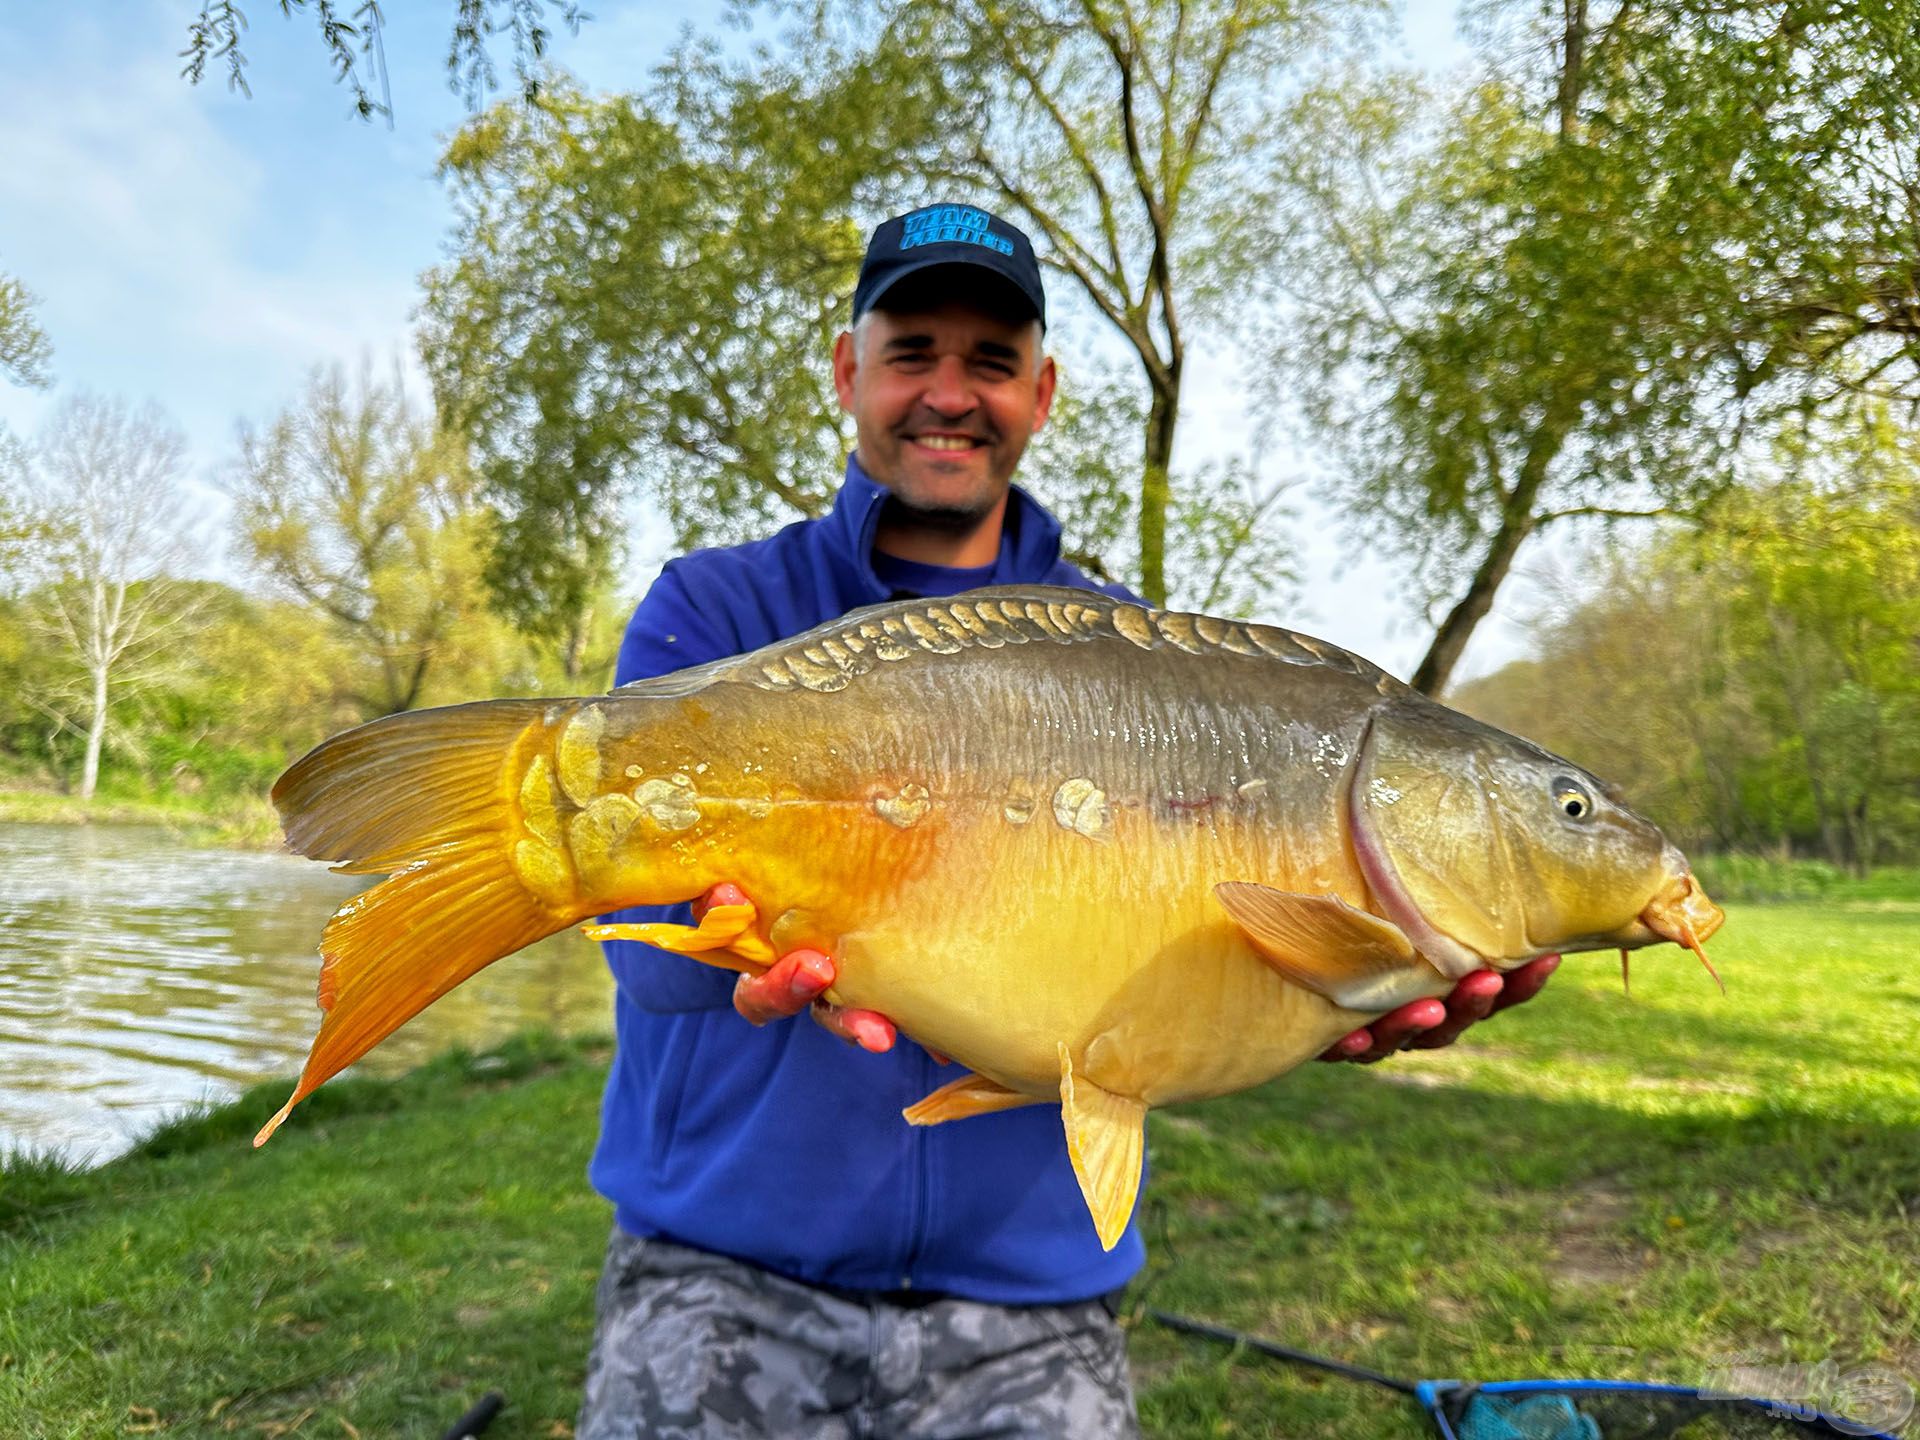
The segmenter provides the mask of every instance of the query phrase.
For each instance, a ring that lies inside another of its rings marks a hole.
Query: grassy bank
[[[199,842],[251,848],[276,848],[280,843],[279,822],[271,804],[264,796],[248,795],[210,799],[178,793],[137,797],[103,794],[86,803],[77,797],[46,790],[0,788],[0,822],[51,824],[131,824],[160,826]]]
[[[1687,956],[1668,949],[1639,960],[1629,1002],[1607,957],[1571,960],[1539,1002],[1486,1026],[1453,1051],[1403,1056],[1374,1068],[1314,1066],[1258,1092],[1154,1116],[1147,1223],[1152,1259],[1139,1299],[1408,1375],[1620,1374],[1693,1381],[1733,1356],[1883,1364],[1920,1377],[1920,1140],[1920,1069],[1910,1040],[1920,1003],[1920,913],[1860,906],[1741,908],[1712,948],[1732,993],[1722,1000]],[[164,1435],[433,1436],[488,1387],[513,1401],[490,1435],[562,1436],[576,1398],[607,1211],[583,1183],[604,1056],[597,1046],[528,1039],[481,1060],[450,1056],[397,1083],[336,1082],[263,1152],[249,1152],[245,1136],[285,1095],[280,1085],[165,1133],[123,1160],[85,1176],[17,1164],[0,1176],[0,1431],[18,1437]],[[1420,1434],[1392,1397],[1292,1374],[1142,1325],[1132,1338],[1145,1422],[1156,1436]]]

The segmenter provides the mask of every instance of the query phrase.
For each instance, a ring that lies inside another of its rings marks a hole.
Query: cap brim
[[[1024,289],[995,267],[942,257],[904,268],[891,276],[868,300],[866,310],[913,308],[922,303],[936,304],[951,300],[988,300],[995,311],[1019,319],[1041,319],[1040,307]]]

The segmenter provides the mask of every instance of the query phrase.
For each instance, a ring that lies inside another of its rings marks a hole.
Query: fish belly
[[[1009,1088],[1037,1096],[1056,1097],[1060,1086],[1059,1044],[1066,1043],[1078,1074],[1109,1091],[1157,1105],[1221,1094],[1259,1083],[1310,1058],[1361,1022],[1354,1015],[1281,978],[1245,943],[1211,892],[1218,879],[1244,872],[1257,846],[1210,830],[1180,838],[1142,835],[1150,822],[1121,815],[1107,841],[1089,842],[1046,818],[1018,828],[990,815],[953,825],[950,848],[839,935],[839,975],[830,999],[887,1013],[907,1034]]]

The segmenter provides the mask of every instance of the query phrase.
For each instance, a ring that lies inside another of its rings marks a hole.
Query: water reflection
[[[0,1147],[27,1146],[101,1160],[121,1151],[165,1114],[193,1101],[224,1098],[260,1079],[296,1071],[316,1030],[317,940],[328,914],[367,880],[333,875],[323,866],[292,857],[185,845],[166,831],[141,827],[0,825]],[[410,1023],[361,1063],[370,1073],[396,1073],[457,1042],[480,1047],[528,1025],[564,1031],[608,1029],[610,984],[595,947],[568,931],[484,971]]]

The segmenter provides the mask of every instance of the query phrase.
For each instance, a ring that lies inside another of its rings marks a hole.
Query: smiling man
[[[1127,1436],[1137,1430],[1114,1298],[1144,1260],[1137,1228],[1105,1252],[1091,1227],[1052,1107],[1026,1107],[928,1129],[906,1126],[899,1113],[943,1082],[940,1059],[898,1037],[885,1017],[816,1004],[834,977],[830,955],[798,950],[751,980],[628,941],[606,945],[616,982],[616,1045],[591,1178],[616,1207],[578,1440],[618,1437]],[[1055,386],[1040,273],[1026,235],[976,207],[938,204],[883,223],[873,234],[832,366],[838,396],[856,423],[857,447],[831,513],[754,543],[672,561],[634,613],[616,675],[624,683],[769,645],[864,605],[997,584],[1046,583],[1099,588],[1060,557],[1060,526],[1011,479],[1029,440],[1046,422]],[[1414,1004],[1351,1036],[1327,1058],[1377,1058],[1404,1043],[1445,1043],[1474,1019],[1537,990],[1548,966],[1506,977],[1469,976],[1447,1001]],[[688,921],[688,908],[625,911],[617,919]],[[818,1026],[792,1019],[811,1006]]]

